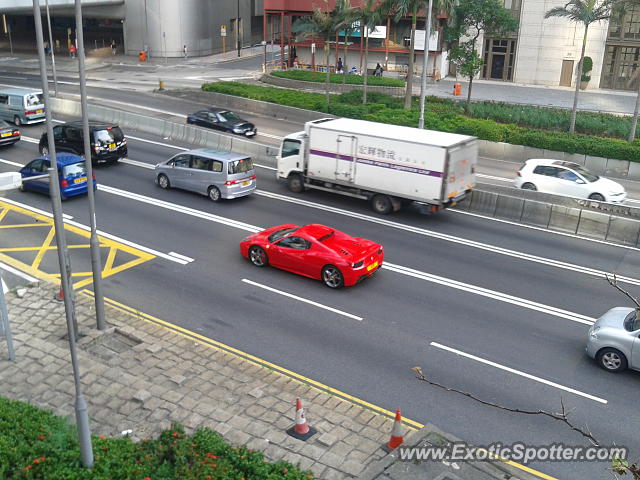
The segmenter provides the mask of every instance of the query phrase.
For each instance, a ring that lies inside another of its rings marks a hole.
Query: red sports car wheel
[[[268,257],[265,251],[261,247],[254,245],[249,250],[249,259],[255,266],[262,267],[266,266],[268,263]]]
[[[336,267],[332,265],[328,265],[322,268],[322,280],[326,286],[330,288],[335,289],[341,288],[344,284],[344,278],[342,272]]]

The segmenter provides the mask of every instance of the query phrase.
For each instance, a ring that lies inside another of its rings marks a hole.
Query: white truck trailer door
[[[337,139],[336,156],[336,163],[335,176],[336,180],[342,181],[353,182],[354,180],[357,161],[356,163],[357,146],[358,140],[356,136],[338,135]]]
[[[447,201],[455,198],[461,195],[467,190],[475,187],[475,167],[477,160],[477,142],[473,141],[451,148],[448,153],[448,160],[447,177],[443,179],[445,184],[443,201]]]

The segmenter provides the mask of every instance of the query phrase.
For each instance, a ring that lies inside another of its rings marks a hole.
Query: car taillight
[[[34,111],[25,111],[24,114],[27,115],[32,115],[36,114],[36,113],[35,109]]]
[[[92,178],[95,182],[96,178],[95,173],[92,172]]]
[[[69,185],[67,180],[66,179],[62,179],[60,183],[61,187],[68,187]]]
[[[255,180],[257,177],[255,174],[250,177],[251,180]]]
[[[225,182],[225,186],[229,186],[237,184],[238,183],[234,180],[229,180]]]
[[[517,174],[518,177],[521,177],[522,176],[520,171],[518,171]]]
[[[383,250],[382,246],[378,251],[378,252],[376,253],[381,254]]]
[[[360,261],[360,262],[353,263],[352,266],[354,268],[358,268],[363,266],[364,261]]]
[[[14,136],[18,136],[20,135],[20,131],[16,130],[14,132],[13,130],[13,134]]]
[[[96,153],[100,151],[101,149],[101,147],[97,145],[95,145],[94,148],[94,150]]]

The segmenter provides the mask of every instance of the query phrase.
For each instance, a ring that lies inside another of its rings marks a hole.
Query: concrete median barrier
[[[577,208],[574,208],[561,205],[553,205],[548,226],[549,229],[562,232],[574,234],[577,232],[580,218],[581,210]]]
[[[636,220],[619,217],[612,217],[609,222],[608,230],[605,239],[610,242],[623,244],[632,246],[639,245],[640,235],[640,222]]]
[[[525,200],[522,211],[521,222],[527,224],[544,228],[548,228],[551,216],[551,209],[552,205],[547,203],[529,200]]]
[[[475,213],[483,214],[493,216],[495,215],[496,207],[498,196],[496,193],[479,190],[473,190],[470,199],[468,199],[469,203],[468,211]]]
[[[586,210],[582,210],[577,232],[578,235],[604,240],[606,239],[609,224],[611,220],[611,216],[604,213],[597,212]]]
[[[500,218],[517,222],[521,220],[523,213],[525,200],[522,198],[499,195],[497,199],[494,217]]]

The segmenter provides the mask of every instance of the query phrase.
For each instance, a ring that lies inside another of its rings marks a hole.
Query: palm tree
[[[324,0],[324,8],[319,7],[315,7],[311,17],[297,19],[292,28],[292,31],[304,39],[312,36],[324,39],[324,47],[326,68],[325,89],[325,98],[327,109],[328,110],[330,99],[329,91],[330,77],[329,59],[330,53],[330,41],[335,38],[336,33],[343,27],[345,21],[342,17],[339,4],[343,2],[338,2],[333,10],[329,10],[328,1]]]
[[[343,77],[342,81],[343,85],[346,83],[346,76],[348,48],[348,36],[357,29],[354,25],[354,23],[357,19],[357,11],[351,4],[350,0],[337,0],[334,12],[342,21],[342,30],[344,33],[345,40],[344,44]]]
[[[378,5],[380,0],[366,0],[360,8],[355,9],[355,14],[356,20],[360,22],[362,39],[365,41],[364,56],[363,85],[363,104],[367,104],[368,75],[367,64],[368,66],[369,39],[369,35],[373,26],[374,27],[386,17],[383,7]]]
[[[425,0],[386,0],[385,5],[390,14],[394,15],[394,20],[397,24],[401,19],[410,15],[412,19],[410,42],[410,51],[407,78],[406,79],[406,88],[404,109],[411,109],[413,79],[413,75],[415,51],[415,34],[417,23],[417,16],[418,10],[423,4]]]
[[[580,80],[582,76],[584,58],[589,26],[593,23],[608,19],[611,16],[612,8],[617,2],[617,0],[569,0],[564,7],[557,7],[550,10],[545,13],[545,18],[558,17],[566,18],[570,21],[584,25],[584,31],[580,58],[575,78],[575,89],[571,120],[569,132],[574,134],[576,120]]]

